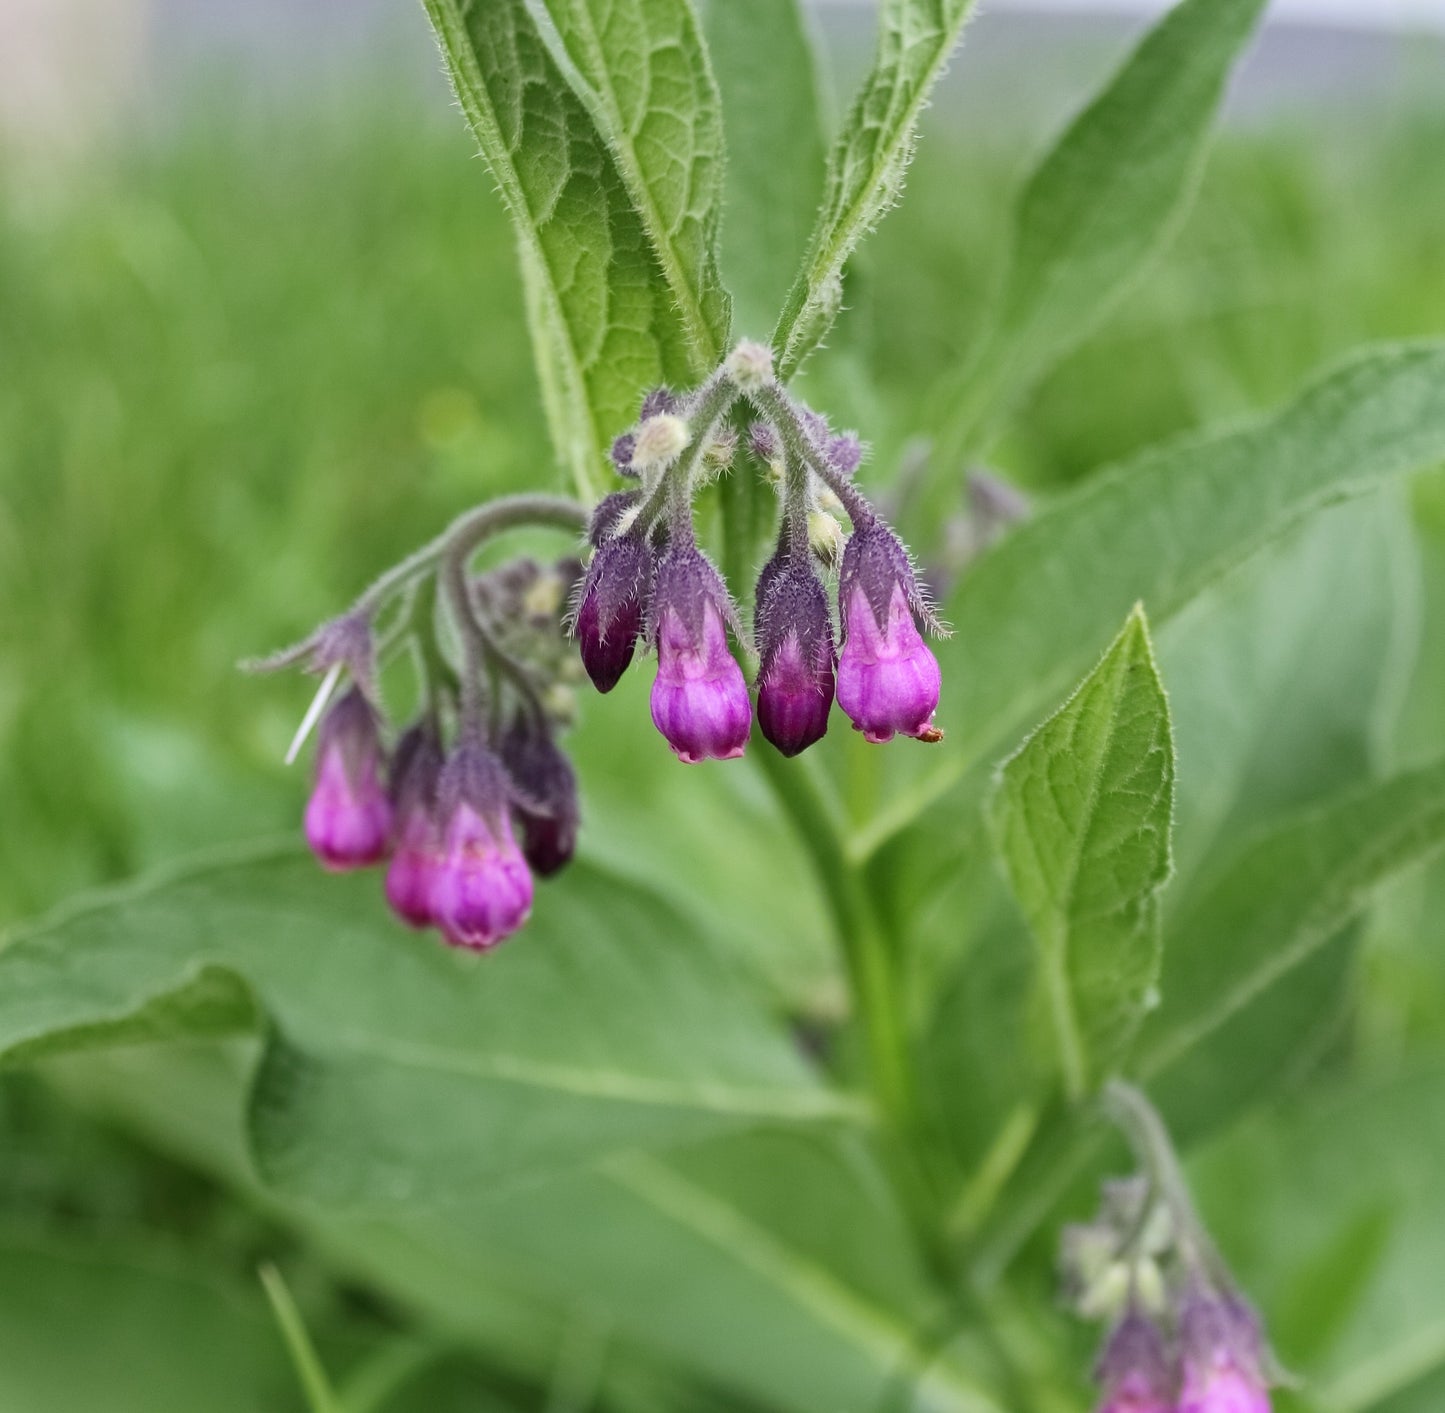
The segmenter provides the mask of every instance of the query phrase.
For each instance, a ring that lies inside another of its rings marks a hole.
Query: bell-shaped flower
[[[839,602],[844,641],[837,672],[837,701],[868,742],[883,743],[897,734],[916,737],[929,735],[942,686],[938,662],[919,631],[919,620],[930,621],[928,609],[901,543],[887,527],[876,521],[856,527],[845,550],[839,580]]]
[[[720,575],[695,546],[677,543],[668,549],[658,567],[652,603],[652,637],[658,651],[658,671],[651,694],[652,720],[679,759],[690,764],[709,759],[731,759],[742,755],[751,731],[751,704],[745,679],[727,644],[727,625],[732,619],[732,606]]]
[[[760,666],[758,678],[758,722],[763,735],[782,755],[793,757],[823,737],[834,697],[835,648],[827,595],[810,563],[806,544],[798,554],[783,546],[763,569],[756,589],[756,629]]]
[[[442,833],[442,857],[434,877],[431,899],[433,917],[448,943],[475,950],[487,950],[522,927],[529,917],[533,898],[533,879],[514,836],[511,819],[511,797],[505,772],[496,755],[479,741],[468,739],[457,746],[443,768],[438,785],[439,815]]]
[[[308,844],[325,869],[344,872],[374,864],[386,855],[392,827],[392,806],[381,779],[384,757],[376,714],[360,690],[352,687],[335,703],[324,719],[319,731],[314,786],[305,810],[304,825]]]

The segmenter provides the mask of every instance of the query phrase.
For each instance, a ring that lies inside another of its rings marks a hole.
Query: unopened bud
[[[727,375],[739,390],[745,393],[757,391],[773,380],[774,372],[771,350],[766,345],[744,339],[737,345],[725,364]]]
[[[808,513],[808,533],[810,547],[813,553],[824,566],[830,569],[836,569],[841,561],[846,542],[842,526],[835,516],[825,511],[815,510]]]
[[[685,420],[672,413],[659,413],[641,424],[636,435],[631,463],[634,469],[643,473],[671,463],[688,445],[691,439],[691,432]]]

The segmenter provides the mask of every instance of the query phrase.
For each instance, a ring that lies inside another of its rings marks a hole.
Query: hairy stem
[[[590,512],[584,504],[571,498],[537,494],[518,494],[492,500],[460,515],[441,534],[381,575],[354,603],[351,613],[370,616],[391,596],[437,566],[449,554],[456,550],[467,557],[485,540],[498,533],[532,524],[581,534],[586,528]]]
[[[809,432],[781,384],[772,381],[749,393],[749,397],[761,415],[776,428],[788,458],[804,465],[828,487],[843,505],[856,526],[876,519],[876,512],[850,479],[831,466]]]
[[[710,437],[720,420],[729,412],[740,394],[724,370],[720,369],[695,394],[686,414],[690,432],[690,440],[675,462],[662,473],[644,501],[634,522],[646,534],[658,517],[666,513],[675,495],[690,496],[694,474]]]
[[[773,751],[759,751],[754,758],[759,760],[773,790],[794,825],[821,884],[842,949],[854,1003],[864,1034],[872,1086],[881,1111],[893,1127],[910,1128],[916,1113],[913,1079],[893,962],[874,904],[858,871],[848,862],[833,814],[803,762],[788,762]]]

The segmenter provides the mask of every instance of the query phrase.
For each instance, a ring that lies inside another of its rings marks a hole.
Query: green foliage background
[[[277,764],[304,698],[296,681],[238,678],[235,659],[296,636],[464,505],[501,490],[560,480],[539,402],[511,233],[460,124],[441,101],[362,99],[260,112],[197,100],[174,131],[62,172],[0,171],[0,917],[32,918],[77,893],[216,848],[221,880],[66,913],[14,953],[0,983],[0,1132],[0,1409],[279,1409],[305,1406],[253,1271],[279,1261],[347,1409],[852,1409],[858,1389],[913,1365],[897,1407],[1082,1409],[1089,1339],[1051,1306],[1051,1236],[1121,1155],[1059,1119],[1043,1019],[1024,1000],[1031,944],[993,866],[978,806],[987,770],[1021,741],[949,739],[962,783],[937,799],[918,757],[830,741],[828,760],[860,838],[921,786],[924,828],[875,845],[869,873],[884,914],[910,938],[904,1009],[920,1061],[929,1178],[958,1195],[948,1218],[975,1284],[958,1305],[940,1303],[930,1269],[841,1092],[823,1088],[794,1034],[832,1031],[843,989],[803,850],[752,768],[682,772],[647,726],[642,682],[588,703],[576,738],[591,826],[577,874],[544,895],[529,933],[479,976],[388,926],[367,883],[316,883],[287,847],[253,842],[294,833],[303,784]],[[1163,895],[1163,1000],[1139,1046],[1223,1245],[1306,1385],[1291,1405],[1331,1413],[1422,1413],[1444,1394],[1445,872],[1395,872],[1440,838],[1445,707],[1445,481],[1429,470],[1313,516],[1158,626],[1156,648],[1177,744],[1176,874]],[[1174,435],[1276,408],[1327,362],[1359,344],[1445,330],[1445,267],[1438,258],[1445,112],[1408,105],[1223,133],[1187,222],[1148,276],[998,426],[988,458],[1043,501]],[[939,108],[908,176],[908,202],[863,249],[841,322],[805,377],[808,395],[875,439],[871,486],[904,464],[982,324],[1025,143],[964,143]],[[1012,730],[987,693],[1017,648],[987,618],[1012,561],[1000,559],[961,608],[946,692]],[[1193,1007],[1287,938],[1308,940],[1309,956],[1192,1049]],[[945,483],[902,521],[925,555],[963,497]],[[247,1108],[240,1102],[259,1046],[236,1021],[260,1004],[280,1030]],[[295,897],[291,931],[247,926],[251,900]],[[647,1098],[596,1091],[612,1068],[676,1086]],[[1065,663],[1026,719],[1042,722],[1088,668]],[[772,271],[738,280],[749,313],[783,293]],[[253,992],[200,967],[239,959]],[[104,1029],[141,1012],[149,1044]],[[405,1072],[436,1068],[422,1111]],[[171,995],[172,959],[192,985]]]

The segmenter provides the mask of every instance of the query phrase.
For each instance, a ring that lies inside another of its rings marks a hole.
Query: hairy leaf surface
[[[975,0],[881,0],[877,55],[831,152],[823,204],[816,219],[809,248],[772,336],[781,376],[789,377],[826,335],[842,304],[842,270],[856,246],[899,198],[915,139],[919,115],[957,42]]]
[[[668,378],[686,380],[692,367],[687,328],[674,304],[618,166],[585,106],[569,91],[523,0],[425,0],[456,92],[516,230],[545,408],[558,457],[584,495],[597,492],[609,440],[634,418],[639,390]]]
[[[667,293],[686,335],[694,380],[705,378],[724,352],[730,325],[730,302],[722,286],[717,263],[717,234],[720,221],[724,158],[721,105],[692,0],[529,0],[532,11],[540,16],[539,33],[550,45],[560,73],[583,103],[612,154],[648,240]]]
[[[994,837],[1009,879],[1040,950],[1040,976],[1066,1090],[1077,1099],[1102,1078],[1124,1053],[1150,1001],[1159,963],[1158,892],[1170,875],[1174,753],[1167,700],[1157,671],[1142,609],[1136,609],[1103,659],[1062,707],[1039,727],[1001,768],[992,806]]]

